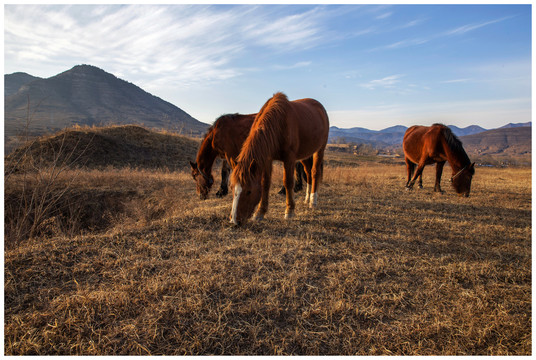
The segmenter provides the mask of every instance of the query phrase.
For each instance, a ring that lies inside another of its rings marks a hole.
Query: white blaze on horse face
[[[235,186],[234,193],[233,205],[232,206],[231,221],[236,225],[238,225],[237,216],[237,212],[239,199],[242,191],[242,188],[240,184],[236,184]]]

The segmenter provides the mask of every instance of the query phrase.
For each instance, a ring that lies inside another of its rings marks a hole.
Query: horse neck
[[[197,161],[198,167],[200,169],[206,173],[210,174],[213,165],[215,160],[218,155],[218,153],[213,149],[212,144],[212,134],[205,137],[198,153],[196,161]]]
[[[266,102],[256,116],[249,134],[244,143],[238,158],[238,165],[235,170],[234,182],[245,183],[258,176],[260,172],[267,170],[271,165],[276,154],[280,152],[281,148],[281,137],[285,130],[285,121],[290,104],[286,96],[282,93],[278,93]],[[254,160],[256,164],[255,171],[251,173],[250,166]]]
[[[444,149],[447,156],[447,160],[449,163],[454,173],[458,172],[465,167],[470,164],[469,158],[465,151],[461,148],[459,149],[455,149],[451,148],[446,140],[444,140]]]

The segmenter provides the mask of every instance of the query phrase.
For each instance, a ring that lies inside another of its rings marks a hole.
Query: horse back
[[[235,159],[240,152],[242,146],[249,133],[256,115],[257,114],[234,114],[230,115],[224,115],[217,119],[212,128],[212,147],[228,160]]]
[[[322,104],[316,100],[308,98],[296,100],[290,102],[291,106],[287,117],[289,137],[289,139],[294,139],[294,143],[299,145],[296,151],[298,159],[305,158],[310,156],[325,146],[327,142],[329,133],[329,119],[326,111]]]
[[[412,162],[417,164],[422,161],[427,163],[439,161],[445,161],[446,159],[443,149],[443,131],[444,125],[422,126],[417,125],[411,127],[406,130],[403,140],[403,148],[406,159],[407,158]]]

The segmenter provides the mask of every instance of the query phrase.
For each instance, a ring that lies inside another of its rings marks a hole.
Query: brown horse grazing
[[[215,159],[219,157],[223,159],[221,173],[221,180],[220,187],[215,196],[222,197],[228,194],[228,181],[230,170],[229,164],[236,163],[236,159],[254,121],[256,114],[250,114],[246,115],[238,114],[227,114],[219,117],[208,130],[201,144],[196,157],[196,162],[190,161],[192,178],[196,181],[197,188],[197,192],[202,200],[206,199],[214,181],[212,174],[212,169]],[[302,183],[301,178],[305,175],[302,164],[296,164],[296,185],[293,191],[301,190]]]
[[[474,165],[469,159],[463,147],[461,142],[452,132],[449,128],[441,124],[435,124],[429,127],[423,126],[412,126],[406,131],[403,141],[403,146],[407,168],[408,179],[405,187],[410,190],[419,176],[419,185],[422,189],[422,173],[425,165],[436,163],[436,178],[434,191],[438,192],[442,192],[440,184],[443,168],[446,161],[448,161],[452,169],[452,176],[450,180],[456,192],[461,196],[469,197],[472,178],[475,172]],[[414,174],[415,166],[417,167]]]
[[[272,160],[284,161],[284,185],[286,189],[286,205],[285,218],[293,218],[295,205],[292,190],[294,183],[293,172],[296,161],[301,161],[304,166],[307,177],[307,186],[305,203],[310,203],[310,207],[316,207],[318,188],[322,173],[322,164],[329,131],[329,121],[327,113],[323,106],[317,101],[312,99],[305,99],[289,101],[285,94],[278,92],[266,102],[256,117],[251,130],[245,142],[239,155],[231,177],[231,183],[233,190],[233,204],[230,219],[235,225],[239,225],[250,217],[259,201],[263,198],[256,213],[256,219],[261,220],[267,211],[268,203],[268,192],[271,180]]]
[[[228,184],[229,164],[234,164],[244,142],[248,135],[256,115],[257,114],[227,114],[219,117],[208,130],[202,142],[198,151],[195,163],[191,161],[192,175],[197,185],[197,192],[203,200],[207,198],[209,192],[214,182],[212,174],[212,169],[214,162],[217,157],[224,159],[222,167],[222,179],[217,196],[224,196],[228,193],[227,182]]]

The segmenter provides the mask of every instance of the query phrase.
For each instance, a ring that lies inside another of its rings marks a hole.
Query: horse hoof
[[[408,186],[406,186],[405,189],[406,191],[410,191],[414,189],[413,188]]]
[[[295,214],[293,213],[285,213],[285,219],[287,220],[291,219],[295,217]]]
[[[264,215],[260,214],[256,214],[254,218],[255,221],[262,221],[264,219]]]

